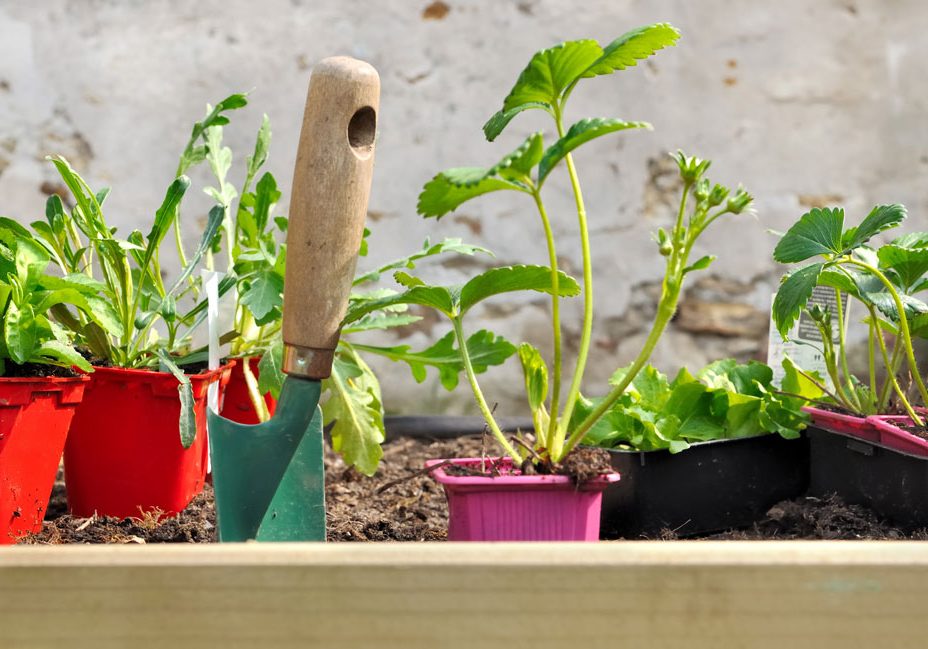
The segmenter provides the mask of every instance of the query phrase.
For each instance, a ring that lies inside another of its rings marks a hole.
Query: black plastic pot
[[[907,531],[928,527],[928,457],[920,457],[847,435],[810,426],[807,431],[810,441],[811,464],[809,494],[816,496],[837,495],[845,502],[869,507],[878,515]]]
[[[601,534],[604,539],[650,537],[657,536],[669,529],[679,536],[691,536],[747,526],[763,518],[770,507],[779,501],[803,495],[808,485],[809,471],[809,445],[806,436],[790,441],[774,433],[752,437],[698,443],[675,455],[665,451],[611,451],[613,467],[622,475],[620,482],[607,488],[603,497]]]

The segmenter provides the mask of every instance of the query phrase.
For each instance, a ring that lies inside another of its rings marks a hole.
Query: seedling
[[[100,327],[119,331],[120,324],[115,309],[98,295],[103,286],[83,275],[53,276],[46,273],[51,258],[44,248],[19,224],[9,219],[0,218],[0,315],[2,319],[2,342],[0,346],[0,376],[6,374],[9,364],[27,364],[54,365],[68,368],[76,367],[89,372],[92,368],[85,358],[74,349],[72,342],[73,333],[56,323],[52,313],[73,315],[67,310],[69,306],[74,307],[82,317]]]
[[[632,66],[676,42],[680,33],[664,22],[630,31],[603,48],[595,40],[568,41],[535,54],[504,101],[503,106],[483,127],[487,139],[493,141],[519,112],[538,108],[552,117],[559,139],[546,149],[542,132],[531,134],[522,145],[490,168],[460,167],[440,173],[426,184],[419,198],[418,210],[423,216],[440,218],[469,200],[490,192],[506,190],[530,195],[542,223],[550,266],[519,266],[491,270],[458,287],[437,287],[402,272],[395,276],[406,292],[350,308],[346,324],[380,306],[414,303],[436,309],[450,318],[465,367],[470,363],[468,346],[464,344],[462,317],[478,300],[510,291],[530,289],[550,294],[553,365],[551,374],[537,349],[527,344],[519,348],[537,439],[532,455],[553,466],[559,463],[615,405],[645,364],[676,309],[686,273],[707,268],[714,257],[704,257],[691,264],[688,258],[698,237],[720,216],[745,212],[753,199],[743,190],[732,192],[720,185],[713,185],[704,177],[710,162],[679,154],[675,156],[684,186],[677,220],[670,233],[658,231],[657,246],[668,261],[657,316],[644,348],[626,373],[605,398],[590,402],[583,401],[580,392],[592,338],[593,312],[593,278],[586,208],[572,151],[591,140],[618,131],[651,128],[646,122],[587,117],[565,128],[564,112],[571,93],[582,79],[606,75]],[[583,264],[582,286],[557,268],[556,240],[542,196],[543,185],[560,162],[565,163],[576,205]],[[562,394],[564,366],[559,299],[583,293],[584,316],[576,362],[566,395]],[[472,371],[468,373],[477,403],[497,441],[519,463],[523,455],[504,438]],[[687,199],[692,195],[695,205],[688,211]]]
[[[900,225],[907,215],[903,205],[876,205],[859,226],[845,228],[845,216],[843,208],[815,208],[804,214],[785,234],[774,251],[774,259],[785,264],[807,262],[784,277],[774,301],[773,314],[778,330],[785,337],[804,309],[821,334],[823,358],[834,389],[830,390],[819,384],[834,404],[852,413],[867,415],[887,412],[892,394],[916,424],[921,425],[922,420],[899,381],[900,370],[905,362],[922,404],[928,404],[928,392],[916,361],[912,338],[928,334],[928,305],[913,296],[928,287],[928,232],[904,235],[875,250],[866,244],[877,234]],[[842,306],[844,295],[854,299],[867,311],[869,380],[861,383],[849,370],[846,351],[847,323]],[[836,315],[818,305],[806,309],[815,286],[831,287],[835,291]],[[879,364],[878,353],[886,376],[882,386],[878,385]],[[892,352],[888,348],[884,336],[887,332],[895,337]],[[838,345],[833,344],[837,327]]]

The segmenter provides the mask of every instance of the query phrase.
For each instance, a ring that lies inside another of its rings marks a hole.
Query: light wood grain
[[[320,361],[300,373],[315,379],[328,377],[331,353],[337,345],[341,320],[344,316],[362,237],[372,177],[380,84],[377,72],[369,64],[346,57],[331,57],[323,60],[314,67],[310,81],[294,172],[287,239],[287,261],[284,299],[283,338],[286,345],[310,351],[305,357],[309,363],[318,355]]]
[[[27,647],[347,647],[415,649],[421,647],[534,647],[761,648],[915,648],[925,646],[928,587],[928,544],[895,542],[645,542],[598,544],[471,544],[259,545],[132,547],[17,547],[0,550],[0,648]]]

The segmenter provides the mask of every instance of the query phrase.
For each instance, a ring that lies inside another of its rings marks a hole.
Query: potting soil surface
[[[473,436],[436,441],[424,439],[401,438],[385,443],[382,465],[373,478],[367,478],[349,467],[330,451],[326,458],[326,499],[329,541],[445,541],[447,521],[447,509],[442,488],[422,470],[426,459],[454,457],[473,457],[495,452],[492,441]],[[210,484],[179,516],[159,521],[157,516],[148,515],[123,520],[103,517],[75,518],[67,514],[64,482],[58,477],[49,507],[43,532],[22,541],[35,544],[87,543],[132,543],[139,544],[172,542],[205,543],[216,541],[215,512]],[[913,539],[928,540],[928,530],[907,534],[881,521],[866,508],[844,504],[835,497],[825,499],[805,498],[780,502],[771,508],[764,519],[750,528],[725,532],[703,538],[748,540],[757,539]],[[656,538],[669,540],[677,537],[669,530]]]

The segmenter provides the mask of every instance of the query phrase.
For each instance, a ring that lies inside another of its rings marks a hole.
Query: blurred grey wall
[[[813,204],[843,204],[854,221],[877,202],[904,202],[911,212],[908,229],[926,228],[928,41],[924,36],[928,5],[914,0],[790,0],[775,2],[716,0],[588,0],[582,3],[547,0],[383,0],[372,2],[338,0],[64,1],[29,2],[2,0],[0,4],[0,213],[27,222],[41,217],[46,196],[59,183],[45,155],[61,152],[96,186],[110,185],[109,218],[122,229],[146,228],[169,182],[192,123],[212,104],[234,91],[251,91],[249,108],[234,115],[225,137],[236,153],[235,181],[264,112],[270,116],[274,134],[269,165],[285,193],[278,211],[285,213],[306,86],[314,60],[341,53],[369,60],[380,70],[383,88],[375,181],[370,204],[371,254],[362,267],[412,251],[427,237],[459,236],[494,249],[497,259],[447,260],[423,271],[432,278],[456,282],[488,264],[547,262],[541,228],[530,201],[499,195],[472,202],[438,223],[415,216],[416,197],[423,183],[443,167],[492,164],[532,130],[553,131],[543,114],[523,114],[494,145],[485,142],[479,127],[495,111],[533,52],[566,39],[595,38],[604,43],[640,24],[669,20],[684,33],[678,46],[616,76],[585,81],[571,99],[568,122],[590,115],[652,121],[655,131],[609,135],[576,156],[593,230],[597,314],[587,392],[598,393],[613,370],[633,358],[650,325],[663,264],[649,233],[672,222],[678,190],[668,152],[679,149],[714,160],[711,177],[729,185],[741,183],[757,196],[757,216],[730,220],[711,229],[698,253],[719,255],[710,271],[692,276],[679,315],[654,359],[666,371],[726,356],[764,357],[768,306],[781,271],[769,258],[775,239],[767,230],[781,230]],[[470,318],[469,328],[486,327],[548,348],[547,301],[534,294],[493,302]],[[436,381],[418,388],[405,367],[376,362],[384,378],[386,403],[392,411],[473,412],[467,393],[445,394]],[[579,248],[569,186],[560,172],[545,188],[566,271],[580,275]],[[517,361],[489,373],[484,388],[504,413],[519,412],[521,381]],[[403,344],[424,345],[447,332],[445,324],[429,318],[404,335]],[[199,197],[185,205],[185,232],[193,240],[208,204]],[[580,300],[572,300],[565,309],[568,349],[575,347],[580,325]]]

